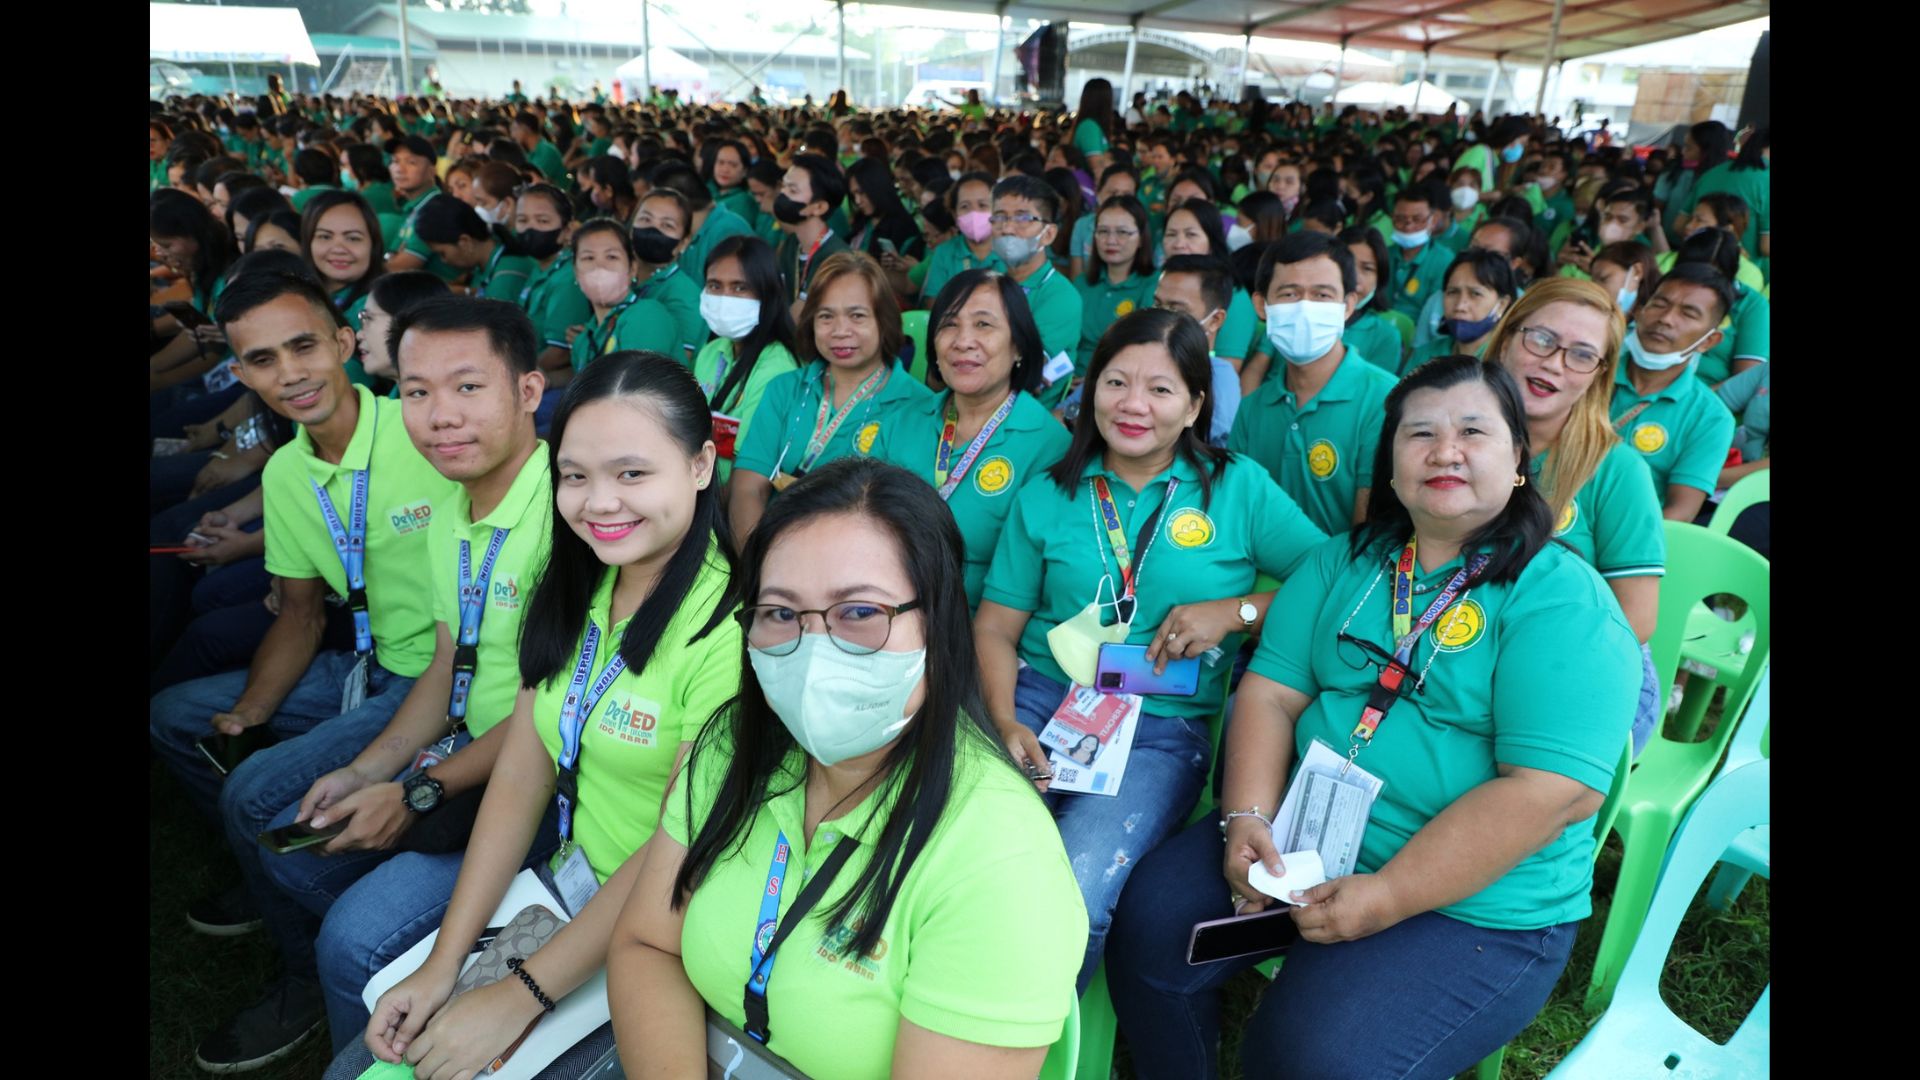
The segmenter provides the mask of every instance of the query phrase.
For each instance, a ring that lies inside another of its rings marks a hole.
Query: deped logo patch
[[[1566,534],[1578,520],[1578,507],[1577,500],[1570,500],[1560,517],[1553,534],[1556,537]]]
[[[1431,633],[1436,647],[1441,652],[1458,652],[1470,648],[1480,640],[1486,627],[1486,613],[1479,603],[1469,598],[1457,603],[1438,619]]]
[[[869,423],[862,428],[857,435],[856,444],[859,453],[865,455],[870,453],[880,429],[878,421]]]
[[[1668,440],[1668,434],[1663,426],[1649,421],[1637,427],[1632,435],[1631,442],[1635,449],[1646,454],[1656,453],[1664,447]]]
[[[521,604],[522,595],[520,586],[515,578],[510,575],[503,579],[492,583],[492,601],[495,607],[505,610],[516,610]]]
[[[390,509],[386,512],[392,527],[397,534],[404,535],[426,529],[430,523],[432,509],[430,504],[423,503],[416,506],[406,506]]]
[[[633,745],[651,747],[657,744],[660,704],[643,698],[622,697],[610,701],[601,708],[598,720],[599,731]]]

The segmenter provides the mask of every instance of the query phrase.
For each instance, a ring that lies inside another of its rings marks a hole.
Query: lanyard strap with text
[[[507,528],[496,528],[476,576],[472,576],[470,543],[465,538],[460,541],[458,570],[459,626],[453,661],[453,682],[447,711],[457,730],[464,727],[470,688],[477,670],[477,645],[493,567],[509,533]]]
[[[803,890],[785,916],[777,919],[780,898],[788,872],[790,846],[783,830],[778,836],[774,855],[757,917],[751,957],[750,976],[743,993],[744,1031],[763,1046],[770,1039],[768,1006],[766,991],[778,948],[817,904],[843,865],[859,845],[850,838],[843,837]]]
[[[497,266],[506,253],[506,249],[504,244],[496,242],[494,253],[479,276],[482,283],[474,289],[474,295],[479,298],[487,297],[486,285],[489,284]]]
[[[1158,521],[1172,503],[1179,481],[1178,477],[1169,477],[1163,500],[1143,530],[1143,548],[1137,565],[1133,559],[1124,533],[1121,528],[1117,507],[1105,478],[1096,476],[1092,481],[1095,511],[1099,526],[1104,529],[1113,551],[1115,562],[1124,584],[1124,592],[1118,597],[1120,621],[1130,622],[1134,609],[1138,566],[1142,566],[1156,538]]]
[[[368,498],[368,470],[360,469],[353,472],[352,499],[349,522],[344,525],[325,489],[316,481],[309,479],[334,546],[341,562],[348,586],[347,598],[353,621],[356,654],[362,656],[372,654],[373,646],[364,573]]]
[[[827,445],[856,407],[877,393],[890,373],[890,365],[884,364],[857,386],[837,413],[832,410],[833,385],[830,373],[822,375],[825,383],[815,425],[804,455],[794,475],[802,475],[810,469],[824,451]]]
[[[987,420],[956,464],[952,459],[953,444],[958,417],[957,410],[950,397],[945,414],[944,426],[937,450],[935,468],[935,485],[942,500],[948,500],[959,485],[993,434],[1009,415],[1016,401],[1018,391],[1009,393],[1006,399]]]
[[[798,299],[804,302],[807,296],[812,270],[812,261],[826,241],[833,235],[831,228],[827,228],[819,239],[805,254],[799,253],[796,242],[796,292]]]
[[[611,352],[616,336],[617,324],[621,316],[638,298],[631,292],[624,300],[608,314],[604,327],[605,337],[601,342],[594,344],[590,335],[590,358]]]
[[[1394,619],[1396,636],[1393,662],[1383,666],[1360,719],[1350,737],[1349,766],[1362,748],[1370,744],[1387,713],[1395,702],[1409,672],[1413,650],[1419,638],[1456,599],[1489,562],[1487,554],[1476,554],[1449,581],[1417,620],[1409,619],[1410,629],[1400,632],[1403,591],[1410,592],[1415,550],[1415,543],[1409,540],[1395,569]]]
[[[625,657],[617,653],[590,688],[587,684],[595,658],[600,637],[599,627],[589,621],[578,662],[559,716],[559,731],[562,742],[556,781],[559,835],[563,843],[570,841],[574,814],[578,801],[578,762],[582,749],[582,737],[586,723],[597,703],[626,667]]]

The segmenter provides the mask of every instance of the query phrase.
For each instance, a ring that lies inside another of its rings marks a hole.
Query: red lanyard
[[[1413,650],[1419,638],[1478,576],[1491,559],[1487,554],[1479,554],[1472,557],[1449,581],[1408,632],[1396,635],[1395,650],[1392,662],[1382,666],[1376,685],[1370,691],[1368,701],[1350,738],[1349,766],[1362,748],[1370,744],[1386,714],[1397,700],[1409,671]],[[1415,545],[1410,539],[1397,563],[1394,605],[1397,623],[1403,587],[1410,593]]]
[[[798,298],[804,302],[806,298],[811,276],[811,264],[813,259],[824,244],[832,235],[832,231],[829,227],[806,254],[801,255],[796,251],[796,287]]]

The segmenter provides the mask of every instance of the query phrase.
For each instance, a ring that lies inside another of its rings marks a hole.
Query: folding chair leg
[[[1717,910],[1725,911],[1738,899],[1751,877],[1751,872],[1731,864],[1722,863],[1712,879],[1707,896],[1707,903]]]
[[[1104,966],[1102,961],[1080,1001],[1080,1048],[1075,1080],[1110,1080],[1117,1023],[1108,992]]]
[[[1501,1069],[1505,1054],[1506,1046],[1502,1045],[1478,1064],[1475,1070],[1475,1080],[1500,1080]]]

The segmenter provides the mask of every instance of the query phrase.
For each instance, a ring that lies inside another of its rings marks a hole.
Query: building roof
[[[318,66],[319,61],[298,9],[150,3],[150,58],[186,63],[223,61]]]

